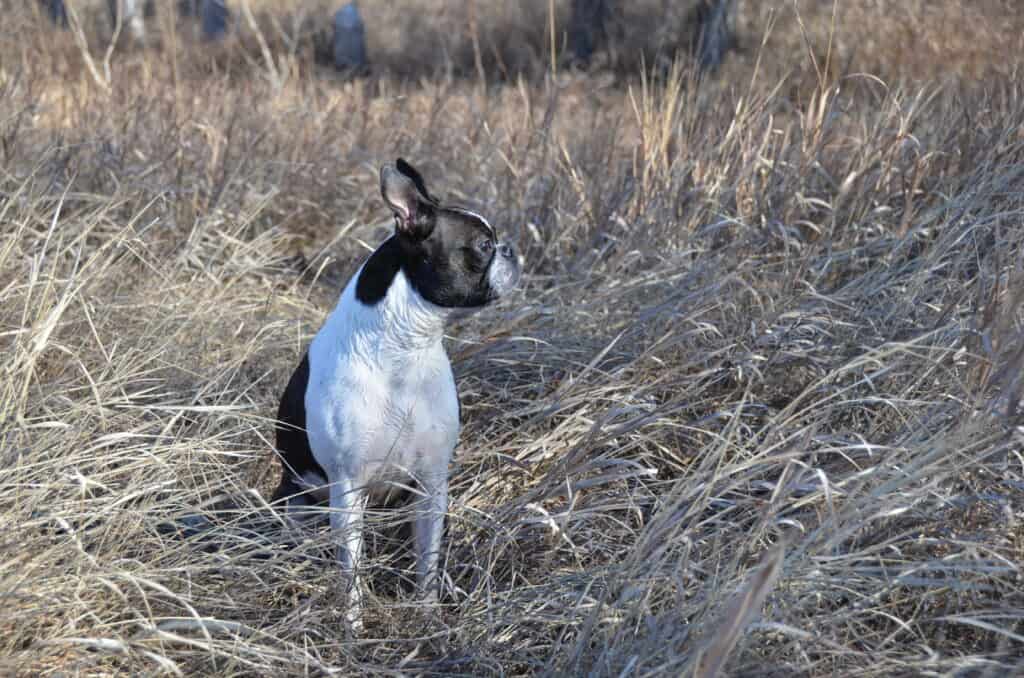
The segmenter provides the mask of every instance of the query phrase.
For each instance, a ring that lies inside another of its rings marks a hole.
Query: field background
[[[1024,238],[1024,7],[1013,1],[739,2],[736,19],[739,44],[719,70],[696,79],[687,54],[689,6],[664,0],[630,2],[613,18],[610,45],[587,70],[569,69],[563,54],[567,2],[363,1],[372,71],[364,79],[344,79],[325,64],[327,3],[255,2],[230,39],[211,47],[162,6],[145,49],[123,43],[106,55],[110,32],[96,3],[76,2],[84,41],[46,25],[33,2],[0,3],[0,675],[75,675],[573,674],[641,676],[691,674],[732,626],[743,631],[726,670],[745,676],[1001,676],[1024,670],[1024,527],[1022,245]],[[348,276],[391,227],[377,189],[377,167],[401,154],[421,168],[435,192],[476,205],[521,249],[526,275],[516,295],[452,327],[449,345],[462,398],[464,426],[453,474],[442,608],[425,610],[409,595],[410,559],[388,514],[376,519],[365,568],[371,589],[363,634],[345,634],[338,573],[323,529],[286,531],[264,504],[279,474],[271,444],[277,396]],[[199,511],[215,522],[206,540],[164,534],[161,523]],[[732,596],[745,589],[759,613],[747,622]]]

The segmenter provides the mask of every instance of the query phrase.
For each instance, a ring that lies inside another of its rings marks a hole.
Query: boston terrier
[[[329,501],[331,529],[341,567],[347,576],[347,619],[354,629],[361,626],[361,596],[357,571],[362,543],[362,520],[365,503],[396,484],[413,483],[418,489],[413,526],[418,590],[429,600],[437,600],[439,586],[438,557],[448,498],[448,466],[460,433],[460,405],[451,367],[441,341],[447,320],[460,312],[481,308],[513,289],[521,272],[513,246],[501,240],[485,218],[471,210],[443,203],[430,194],[419,172],[402,159],[379,170],[381,194],[395,216],[395,232],[369,256],[346,286],[336,306],[310,344],[308,352],[290,378],[279,405],[276,442],[284,472],[273,499],[301,518],[302,508]]]

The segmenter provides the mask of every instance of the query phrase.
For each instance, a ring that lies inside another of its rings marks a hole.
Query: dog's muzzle
[[[497,245],[496,252],[489,271],[488,280],[492,296],[496,299],[512,290],[518,282],[521,271],[517,256],[513,246],[503,242]]]

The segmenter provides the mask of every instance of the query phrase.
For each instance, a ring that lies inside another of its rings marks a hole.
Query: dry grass
[[[1024,90],[1017,81],[1022,15],[1010,2],[850,3],[791,3],[740,4],[741,49],[715,76],[696,83],[684,59],[669,67],[686,18],[662,2],[631,3],[610,58],[590,71],[551,74],[544,2],[480,6],[471,31],[456,5],[364,3],[376,71],[366,80],[343,82],[318,61],[319,33],[274,2],[252,2],[267,51],[245,30],[209,54],[199,54],[187,27],[169,25],[149,49],[123,48],[91,75],[73,39],[50,31],[27,9],[14,13],[0,48],[0,674],[321,675],[326,672],[645,675],[707,672],[723,657],[733,675],[1008,675],[1024,657],[1022,392],[1024,236]],[[353,267],[390,227],[376,191],[376,166],[400,153],[420,164],[439,191],[481,203],[527,258],[522,292],[451,330],[464,422],[443,559],[447,580],[441,609],[424,610],[409,596],[409,560],[383,515],[366,564],[371,591],[364,636],[344,634],[339,582],[323,528],[297,535],[283,529],[262,501],[279,471],[270,444],[277,395]],[[214,518],[217,547],[160,533],[160,523],[199,510]],[[95,59],[103,60],[101,20],[83,8]],[[641,52],[639,29],[657,25]]]

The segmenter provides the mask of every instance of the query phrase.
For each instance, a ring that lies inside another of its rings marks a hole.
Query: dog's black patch
[[[378,248],[365,263],[359,275],[356,286],[356,299],[362,303],[371,306],[375,305],[385,297],[395,276],[402,266],[401,261],[401,251],[396,238],[392,237]]]
[[[282,396],[278,410],[276,428],[276,447],[281,457],[283,471],[280,483],[273,496],[273,501],[301,493],[307,489],[299,481],[300,477],[316,474],[326,481],[327,475],[315,458],[312,452],[306,430],[305,396],[310,374],[309,358],[307,353],[293,373]]]

